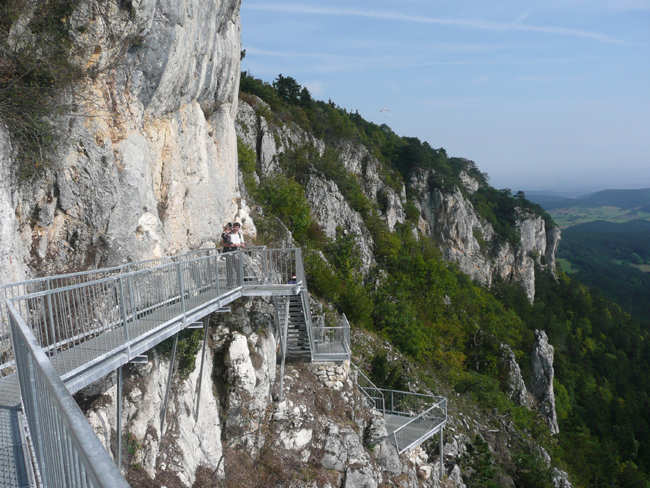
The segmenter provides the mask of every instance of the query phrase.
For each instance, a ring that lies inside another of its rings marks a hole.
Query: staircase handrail
[[[309,291],[308,291],[302,256],[302,248],[295,248],[296,264],[296,279],[301,285],[300,293],[305,319],[305,323],[308,339],[310,346],[310,351],[313,360],[314,342],[312,331],[312,322]]]
[[[354,369],[357,375],[357,379],[356,384],[359,389],[372,403],[375,408],[381,411],[384,416],[386,412],[385,399],[382,390],[375,385],[370,379],[357,365],[350,361],[350,366]],[[362,386],[359,382],[359,375],[366,382],[368,386]],[[368,391],[368,390],[376,392],[376,396],[372,396]],[[379,400],[380,409],[377,404]]]

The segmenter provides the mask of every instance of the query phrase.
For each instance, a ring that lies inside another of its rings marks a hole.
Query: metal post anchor
[[[122,368],[121,366],[117,368],[117,386],[116,401],[117,409],[116,407],[117,423],[116,427],[117,443],[117,448],[116,457],[118,470],[121,470],[122,450],[122,397],[123,383]]]
[[[169,394],[170,387],[173,377],[177,349],[178,341],[178,332],[174,337],[174,342],[172,350],[172,356],[170,362],[168,377],[165,392],[161,414],[160,434],[162,438],[163,433]]]
[[[205,356],[207,340],[209,320],[209,316],[203,317],[203,323],[204,331],[202,348],[200,370],[199,372],[198,387],[196,406],[195,415],[195,422],[198,421],[200,403],[202,383],[203,372],[204,368]]]
[[[440,434],[440,466],[439,479],[442,479],[442,476],[444,468],[443,460],[444,454],[444,446],[443,437],[444,427],[441,427]]]

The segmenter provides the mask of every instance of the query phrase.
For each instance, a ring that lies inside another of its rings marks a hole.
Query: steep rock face
[[[306,146],[313,147],[317,155],[322,155],[326,147],[325,143],[291,122],[279,122],[271,118],[270,107],[263,101],[256,97],[247,95],[245,100],[240,101],[236,122],[238,135],[244,144],[255,151],[257,159],[257,170],[259,178],[281,172],[279,159],[283,153]],[[328,236],[333,238],[337,224],[354,236],[360,246],[364,272],[375,262],[372,256],[373,242],[363,223],[361,215],[352,209],[345,200],[334,182],[328,181],[321,174],[315,173],[307,176],[308,180],[306,186],[310,202],[317,207],[314,215],[318,223],[325,228]],[[363,145],[342,142],[340,147],[335,148],[341,163],[352,175],[356,176],[362,190],[369,199],[377,202],[389,228],[393,230],[396,224],[405,222],[404,205],[406,201],[406,192],[403,185],[399,192],[384,183],[380,175],[380,164]]]
[[[337,149],[343,166],[352,174],[358,177],[363,191],[370,200],[377,202],[390,230],[393,231],[397,223],[404,223],[405,219],[404,203],[406,202],[406,189],[404,185],[400,187],[399,192],[387,185],[381,178],[381,164],[375,157],[371,155],[365,146],[343,141]]]
[[[311,207],[313,215],[322,227],[326,235],[331,238],[336,237],[337,227],[341,227],[348,237],[354,239],[359,248],[363,271],[367,272],[374,263],[374,256],[372,248],[372,238],[360,215],[351,208],[339,190],[336,183],[313,174],[308,181],[305,193]]]
[[[210,0],[207,4],[198,0],[132,2],[130,9],[119,8],[119,2],[104,3],[88,0],[79,3],[71,16],[78,64],[96,75],[78,83],[74,90],[80,114],[67,116],[60,121],[61,142],[50,167],[30,182],[16,182],[15,165],[8,162],[6,138],[1,136],[3,181],[15,182],[10,200],[2,188],[0,219],[2,249],[13,249],[19,262],[10,268],[13,276],[75,269],[167,254],[217,240],[222,222],[235,217],[241,205],[237,187],[235,116],[237,108],[240,48],[239,0]]]
[[[126,380],[123,403],[123,421],[124,431],[129,433],[122,438],[128,453],[123,453],[127,464],[137,471],[141,469],[149,478],[173,476],[186,486],[194,484],[197,469],[204,466],[223,474],[223,466],[217,466],[222,453],[220,408],[212,392],[212,352],[208,350],[201,385],[201,401],[198,421],[194,417],[197,399],[200,355],[196,357],[195,368],[186,380],[174,382],[168,403],[164,432],[160,431],[162,406],[169,368],[169,360],[155,354],[147,365],[129,367],[125,372]],[[93,401],[87,413],[87,418],[101,441],[107,446],[116,446],[116,387],[111,377],[101,385],[92,386],[81,392],[80,397],[95,396],[99,387],[102,394]],[[137,473],[130,472],[131,478]]]
[[[18,218],[16,214],[16,201],[17,197],[15,189],[16,179],[12,170],[14,164],[9,137],[4,127],[0,123],[0,268],[2,272],[0,276],[0,283],[19,281],[24,278],[24,270],[23,263],[27,254],[24,238],[20,233],[20,228]]]
[[[490,287],[496,278],[521,284],[528,298],[532,303],[535,295],[535,265],[555,271],[555,257],[561,233],[557,227],[547,229],[544,219],[537,215],[524,211],[519,211],[516,224],[520,234],[518,245],[514,247],[508,242],[497,242],[497,237],[492,226],[478,215],[472,204],[458,187],[448,193],[432,187],[430,181],[433,176],[433,170],[418,169],[414,172],[409,181],[409,190],[416,199],[416,205],[421,212],[422,218],[418,225],[420,231],[438,241],[445,258],[458,264],[461,270],[482,284]],[[472,193],[478,189],[478,181],[461,171],[461,180],[467,192]]]
[[[305,146],[313,146],[321,155],[325,147],[324,143],[295,124],[291,123],[278,124],[268,119],[270,108],[267,103],[254,96],[247,101],[241,101],[239,107],[236,118],[236,124],[237,134],[245,144],[256,152],[259,175],[270,175],[280,171],[278,160],[280,155],[294,148]]]
[[[501,356],[502,366],[505,372],[506,382],[506,393],[509,397],[512,400],[520,406],[529,406],[528,394],[525,383],[522,376],[521,371],[513,351],[507,344],[501,344],[500,348],[501,352]]]
[[[548,338],[545,332],[541,330],[535,330],[535,342],[531,359],[532,369],[531,392],[534,396],[536,401],[536,405],[549,427],[551,433],[555,434],[559,433],[559,429],[555,407],[555,402],[553,382],[554,376],[553,360],[554,356],[554,347],[548,342]]]

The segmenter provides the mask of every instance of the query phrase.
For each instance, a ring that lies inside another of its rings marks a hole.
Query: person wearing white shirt
[[[233,223],[233,224],[230,236],[230,242],[231,246],[236,247],[245,247],[245,242],[242,234],[241,233],[241,224],[238,222]]]

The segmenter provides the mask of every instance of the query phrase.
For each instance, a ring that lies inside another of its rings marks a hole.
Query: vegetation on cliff
[[[435,243],[414,237],[412,230],[418,216],[415,208],[407,209],[408,220],[390,232],[379,211],[379,202],[369,201],[358,180],[344,169],[336,150],[342,140],[362,142],[383,165],[381,177],[392,186],[406,180],[415,167],[435,169],[434,185],[443,190],[463,189],[459,174],[464,170],[480,182],[480,189],[469,197],[483,217],[491,222],[503,239],[516,242],[513,212],[523,207],[548,217],[539,207],[527,201],[523,195],[493,189],[472,162],[448,157],[443,149],[435,149],[417,139],[399,137],[386,126],[377,126],[328,102],[314,101],[308,91],[289,77],[280,76],[272,86],[243,73],[241,98],[250,100],[256,94],[272,107],[266,118],[278,124],[291,120],[327,143],[323,155],[307,147],[286,151],[279,162],[284,174],[254,184],[253,198],[265,208],[264,215],[279,215],[306,251],[306,265],[311,290],[346,313],[354,325],[375,331],[459,392],[471,396],[487,410],[507,415],[522,435],[538,440],[562,466],[566,466],[579,486],[647,487],[650,466],[650,431],[646,414],[650,399],[650,382],[641,379],[650,366],[649,333],[616,305],[562,274],[558,280],[539,269],[537,273],[537,298],[532,306],[519,286],[499,283],[490,291],[472,282],[452,264],[444,261]],[[553,439],[537,415],[507,399],[499,349],[502,342],[511,345],[527,379],[531,375],[529,360],[536,328],[546,330],[556,348],[556,400],[561,433]],[[314,170],[335,182],[352,208],[360,213],[373,238],[376,266],[365,278],[361,275],[359,249],[341,231],[334,240],[325,237],[310,214],[303,187]],[[509,463],[498,466],[522,487],[551,487],[549,471],[538,456],[516,451]],[[494,461],[477,440],[469,486],[495,486]],[[384,384],[398,384],[404,380],[379,358],[374,358],[374,376]],[[246,183],[254,181],[255,165],[250,152],[242,152],[240,164]],[[284,196],[276,199],[275,190]]]

